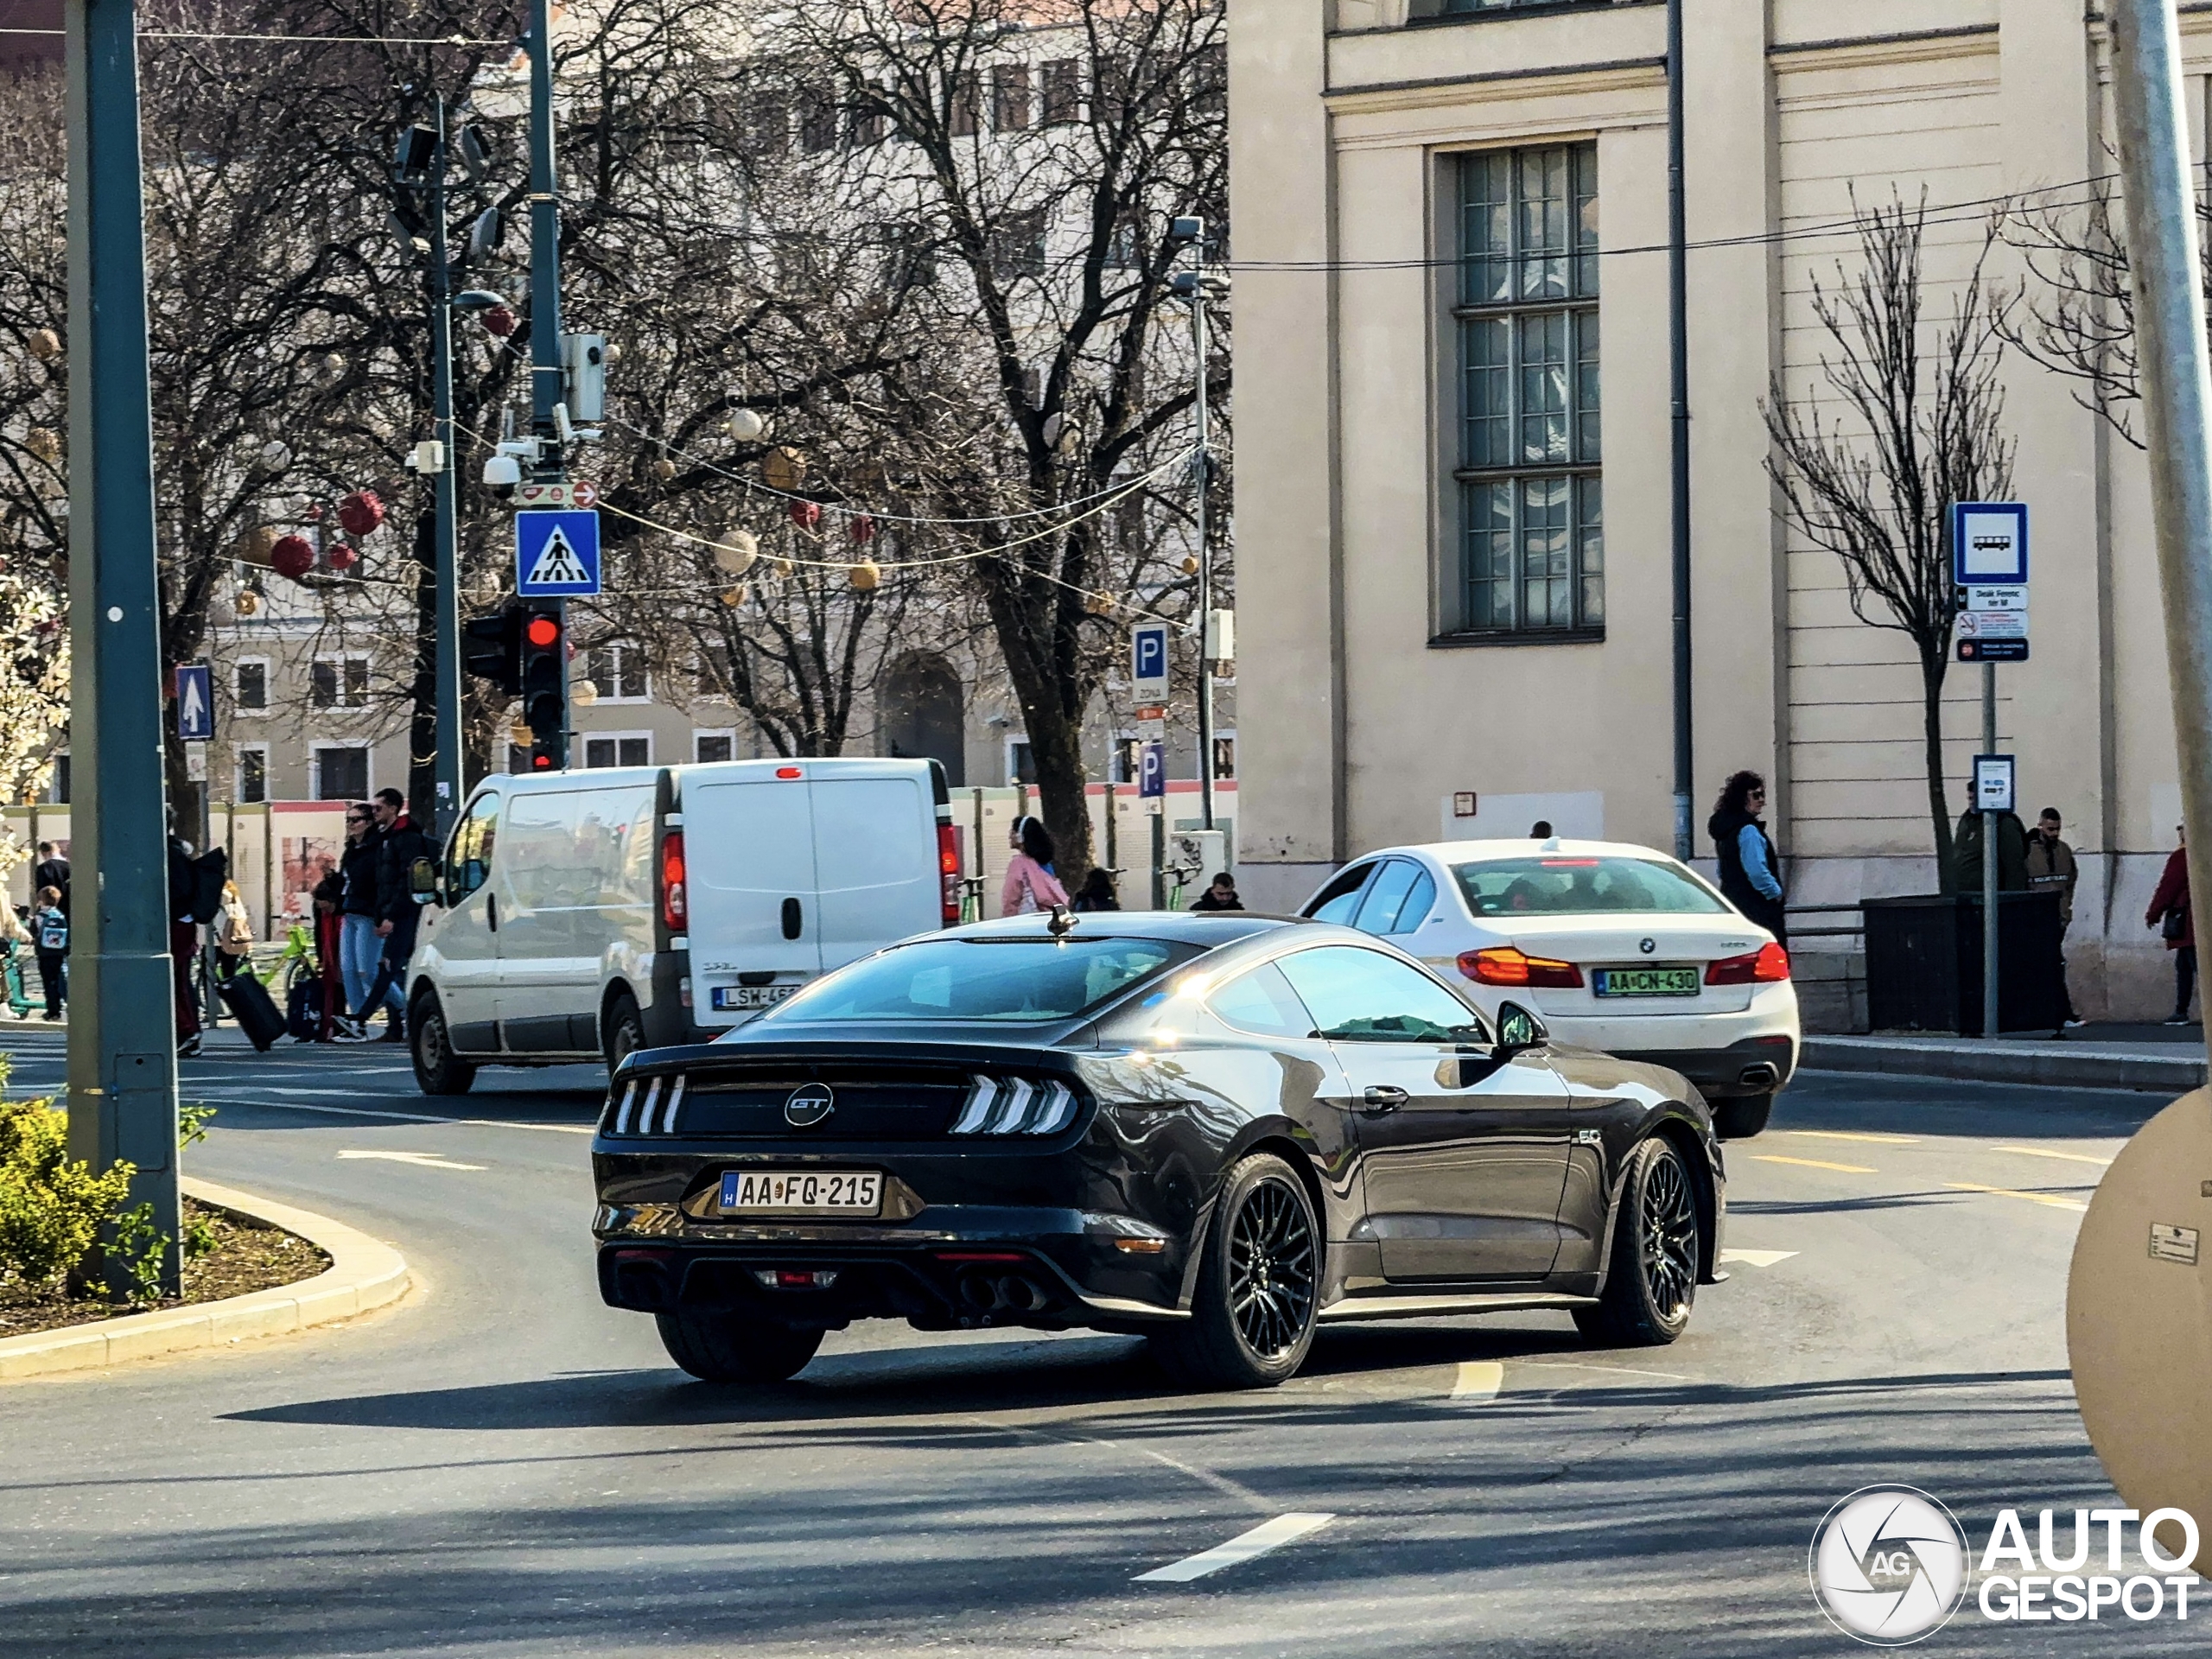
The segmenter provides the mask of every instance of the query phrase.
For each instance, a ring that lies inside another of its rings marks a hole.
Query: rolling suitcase
[[[250,972],[243,971],[219,982],[218,995],[257,1051],[267,1052],[286,1029],[286,1020],[258,979]]]

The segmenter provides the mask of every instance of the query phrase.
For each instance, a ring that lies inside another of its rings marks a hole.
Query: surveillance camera
[[[521,468],[516,458],[507,454],[496,454],[486,460],[482,477],[484,484],[497,490],[511,490],[521,482]]]

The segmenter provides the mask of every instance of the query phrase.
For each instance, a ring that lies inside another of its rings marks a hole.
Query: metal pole
[[[1198,733],[1202,830],[1215,829],[1215,792],[1213,678],[1211,633],[1212,599],[1212,575],[1208,538],[1208,509],[1211,474],[1208,401],[1208,335],[1203,233],[1192,241],[1196,280],[1191,297],[1195,369],[1196,453],[1193,457],[1199,623],[1198,677]]]
[[[452,277],[447,239],[446,183],[448,124],[442,94],[435,105],[436,139],[429,176],[430,315],[434,436],[440,448],[441,465],[434,478],[435,735],[434,839],[442,842],[453,823],[463,796],[461,715],[462,696],[459,657],[457,512],[452,374],[451,317]]]
[[[1693,855],[1692,800],[1695,781],[1693,734],[1691,477],[1687,305],[1687,254],[1682,0],[1669,0],[1668,22],[1669,316],[1671,387],[1674,788],[1675,853],[1685,861]]]
[[[175,997],[168,950],[161,654],[133,0],[68,0],[65,11],[65,98],[68,155],[67,243],[73,696],[71,716],[73,863],[82,872],[73,907],[68,1043],[69,1154],[103,1172],[119,1159],[135,1166],[128,1204],[151,1205],[155,1229],[168,1236],[159,1282],[172,1293],[180,1283]],[[111,1286],[128,1282],[122,1262],[99,1268]]]
[[[2113,0],[2113,85],[2157,551],[2163,596],[2168,663],[2196,937],[2212,939],[2212,362],[2209,362],[2177,15],[2171,0]]]
[[[1166,858],[1165,800],[1160,799],[1150,817],[1151,893],[1149,907],[1154,911],[1166,910],[1167,903],[1167,887],[1165,863]]]
[[[1982,919],[1983,985],[1982,1033],[1985,1038],[1996,1038],[2000,1029],[1999,965],[1999,813],[1985,810],[1982,814],[1983,846],[1982,873]],[[1997,751],[1996,664],[1986,661],[1982,665],[1982,703],[1983,753],[1993,755]]]
[[[533,475],[539,481],[561,481],[566,468],[553,410],[562,400],[559,232],[550,42],[551,0],[531,0],[530,42],[531,94],[530,124],[531,161],[532,428],[541,445]],[[562,664],[562,714],[551,755],[556,770],[568,768],[571,708],[569,695],[569,664]],[[568,639],[569,616],[566,601],[558,602],[564,650]]]

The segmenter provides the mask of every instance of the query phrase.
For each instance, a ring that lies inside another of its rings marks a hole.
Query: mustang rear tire
[[[1676,1340],[1689,1323],[1698,1274],[1700,1246],[1697,1213],[1689,1171],[1679,1150],[1669,1141],[1656,1136],[1642,1143],[1632,1154],[1624,1179],[1609,1272],[1598,1306],[1575,1309],[1574,1320],[1584,1336],[1608,1346],[1664,1345]]]
[[[1189,1322],[1151,1338],[1154,1351],[1171,1375],[1192,1386],[1236,1389],[1277,1386],[1297,1372],[1312,1344],[1325,1259],[1322,1235],[1305,1187],[1287,1162],[1269,1154],[1255,1154],[1241,1160],[1229,1172],[1207,1231]]]
[[[1724,1141],[1751,1138],[1760,1134],[1767,1126],[1773,1103],[1771,1093],[1721,1100],[1710,1104],[1716,1135]]]
[[[454,1051],[449,1027],[435,992],[426,988],[414,1000],[408,1020],[410,1056],[420,1091],[427,1095],[459,1095],[469,1091],[476,1075],[477,1066],[460,1058]]]
[[[657,1315],[658,1331],[667,1352],[678,1366],[699,1380],[719,1383],[769,1383],[789,1380],[809,1363],[821,1345],[823,1332],[749,1319],[735,1314],[701,1311]]]

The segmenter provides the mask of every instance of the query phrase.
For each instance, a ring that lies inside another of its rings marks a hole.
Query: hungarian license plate
[[[1700,990],[1701,975],[1695,966],[1653,966],[1646,967],[1603,969],[1593,970],[1593,991],[1598,997],[1696,996]]]
[[[880,1172],[815,1170],[749,1170],[725,1172],[720,1192],[720,1211],[725,1214],[772,1211],[783,1214],[875,1215],[880,1211],[883,1179]]]
[[[712,990],[712,1005],[715,1009],[723,1011],[763,1009],[775,1006],[792,995],[799,987],[794,984],[761,986],[716,986]]]

